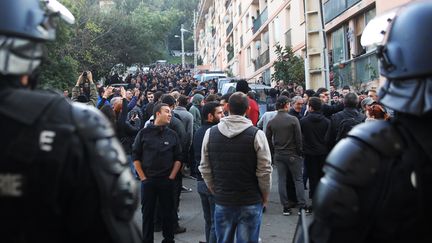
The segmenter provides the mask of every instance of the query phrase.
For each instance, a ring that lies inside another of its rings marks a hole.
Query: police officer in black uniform
[[[54,0],[45,1],[33,0],[0,0],[0,176],[0,242],[99,242],[133,243],[141,241],[139,225],[135,225],[132,219],[137,206],[138,188],[133,179],[123,151],[109,123],[99,111],[92,107],[81,104],[71,104],[62,96],[53,92],[30,90],[34,83],[29,77],[40,64],[43,50],[43,42],[55,39],[55,30],[52,18],[58,15],[71,24],[75,18],[65,7]]]
[[[386,13],[382,23],[389,23],[389,27],[375,33],[379,37],[383,32],[383,41],[377,48],[377,53],[380,63],[380,73],[387,79],[380,92],[380,102],[395,111],[395,118],[390,121],[377,121],[356,126],[349,134],[347,138],[338,143],[329,155],[324,169],[325,173],[314,196],[314,218],[305,235],[299,237],[297,242],[304,242],[299,239],[309,237],[310,242],[342,243],[371,242],[432,242],[432,124],[432,30],[432,1],[417,1],[402,7],[393,14]],[[380,23],[378,19],[370,24]],[[367,26],[362,35],[366,35]]]

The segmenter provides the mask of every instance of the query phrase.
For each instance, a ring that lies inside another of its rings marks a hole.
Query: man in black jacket
[[[330,95],[329,91],[325,88],[320,88],[315,92],[314,96],[320,98],[320,99],[322,102],[322,106],[321,110],[322,114],[328,118],[329,118],[334,114],[344,109],[344,105],[343,103],[339,104],[329,105],[329,101]]]
[[[153,242],[154,237],[153,234],[154,229],[153,220],[156,202],[157,198],[163,209],[162,214],[162,227],[164,242],[174,242],[175,205],[174,194],[174,180],[181,166],[181,142],[176,132],[167,127],[171,120],[171,108],[166,104],[160,103],[154,106],[154,123],[143,129],[137,135],[133,148],[133,156],[135,168],[141,181],[142,206],[143,230],[143,242]]]
[[[300,120],[303,138],[303,146],[305,165],[308,172],[309,182],[309,196],[311,199],[320,178],[323,176],[322,168],[325,162],[325,159],[329,151],[328,145],[328,141],[330,129],[330,120],[325,117],[321,112],[322,103],[320,99],[316,97],[310,97],[308,104],[308,114]]]
[[[205,118],[202,125],[196,132],[194,136],[193,144],[194,150],[194,158],[196,162],[195,172],[197,177],[197,190],[200,196],[205,221],[205,225],[206,243],[216,243],[216,238],[215,231],[213,222],[215,205],[214,197],[208,189],[198,169],[201,159],[201,149],[204,136],[206,131],[211,127],[219,123],[220,119],[224,117],[223,106],[217,102],[209,102],[204,105],[202,111]]]
[[[365,118],[366,118],[364,114],[360,113],[357,108],[359,101],[358,96],[354,93],[348,93],[344,98],[344,104],[345,108],[341,111],[331,116],[331,130],[329,143],[332,148],[338,141],[338,133],[340,129],[346,129],[343,124],[340,124],[345,120],[352,120],[357,123],[364,122]]]

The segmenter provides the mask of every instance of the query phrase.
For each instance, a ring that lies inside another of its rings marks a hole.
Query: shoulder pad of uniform
[[[353,128],[348,134],[348,136],[356,138],[360,140],[369,145],[376,150],[381,154],[387,157],[392,157],[402,152],[403,144],[403,140],[399,132],[397,131],[395,126],[389,122],[383,121],[374,121],[361,124]]]
[[[25,89],[14,89],[13,92],[7,93],[2,97],[2,102],[0,102],[0,113],[15,120],[28,125],[32,124],[37,120],[47,107],[55,102],[61,100],[66,100],[57,94],[50,93],[43,91],[38,90],[32,91]]]
[[[386,122],[371,122],[359,125],[350,131],[347,138],[341,140],[333,149],[327,157],[327,161],[324,171],[337,180],[349,185],[360,186],[367,185],[378,171],[382,157],[393,157],[398,155],[402,149],[402,141],[394,127]]]
[[[108,119],[98,110],[95,107],[80,103],[74,102],[72,105],[72,116],[75,123],[78,129],[78,131],[86,137],[91,139],[95,139],[105,137],[110,137],[116,135]]]

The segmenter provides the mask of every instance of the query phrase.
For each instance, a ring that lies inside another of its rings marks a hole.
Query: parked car
[[[222,88],[225,83],[234,83],[238,80],[234,78],[218,78],[217,83],[217,91],[218,93],[222,93]]]
[[[264,114],[267,110],[267,99],[269,96],[269,92],[271,88],[272,87],[260,84],[249,84],[249,86],[251,90],[254,94],[255,95],[255,99],[257,102],[259,106],[260,116]],[[219,92],[223,95],[227,93],[232,93],[236,91],[236,83],[234,82],[229,82],[231,83],[226,83],[222,85],[221,92]]]

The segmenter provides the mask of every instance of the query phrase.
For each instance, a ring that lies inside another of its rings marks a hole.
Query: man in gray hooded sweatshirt
[[[204,136],[201,154],[201,161],[199,169],[208,188],[214,194],[215,204],[214,222],[217,242],[233,242],[236,235],[236,242],[258,242],[263,207],[268,202],[271,185],[271,176],[272,170],[270,149],[264,132],[253,126],[251,121],[245,117],[249,104],[248,98],[244,93],[236,92],[230,96],[228,103],[229,116],[222,118],[219,124],[207,130]]]

